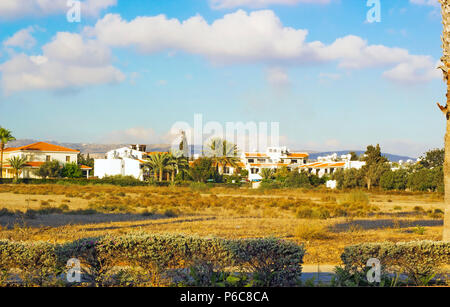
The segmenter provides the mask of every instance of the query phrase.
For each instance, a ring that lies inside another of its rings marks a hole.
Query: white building
[[[285,147],[268,147],[265,153],[243,153],[241,157],[241,167],[247,169],[249,173],[249,181],[258,181],[262,180],[261,171],[262,169],[266,168],[275,170],[283,167],[287,167],[293,169],[302,165],[306,164],[309,154],[305,153],[292,153]]]
[[[320,177],[333,175],[332,174],[340,169],[360,169],[367,163],[363,161],[351,161],[351,155],[343,155],[339,157],[336,153],[332,155],[323,157],[318,157],[318,162],[311,163],[304,165],[299,166],[300,171],[304,171],[318,176]]]
[[[7,148],[4,150],[3,169],[3,178],[13,178],[14,174],[14,171],[7,161],[13,157],[25,157],[27,161],[26,165],[19,175],[19,178],[39,178],[34,171],[38,169],[46,162],[57,160],[62,164],[73,163],[78,163],[78,155],[80,151],[56,145],[43,142],[38,142],[32,144],[15,148]],[[83,165],[81,168],[85,176],[89,177],[89,172],[92,168]]]
[[[118,175],[125,176],[131,176],[142,181],[144,178],[144,174],[143,167],[145,162],[143,159],[149,154],[145,152],[147,146],[143,145],[132,145],[130,146],[117,149],[107,152],[104,159],[95,159],[94,171],[94,175],[100,179],[106,176],[114,176]]]

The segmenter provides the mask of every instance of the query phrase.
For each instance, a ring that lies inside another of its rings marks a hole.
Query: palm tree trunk
[[[0,148],[1,153],[0,156],[1,154],[0,161],[0,181],[3,177],[3,159],[4,149],[4,145],[5,144],[1,143]]]
[[[162,182],[163,178],[163,171],[161,168],[159,171],[159,182]]]
[[[443,72],[444,74],[444,79],[447,83],[447,104],[443,111],[446,118],[445,152],[444,171],[445,204],[445,212],[444,223],[443,240],[450,243],[450,112],[449,108],[450,100],[450,77],[448,73],[450,69],[450,34],[449,30],[450,4],[450,0],[441,0],[442,8],[442,16],[444,28],[442,37],[443,43],[442,47],[443,49],[443,56],[441,60],[444,66]]]

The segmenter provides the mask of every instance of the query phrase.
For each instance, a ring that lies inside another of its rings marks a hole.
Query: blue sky
[[[441,24],[437,0],[381,0],[381,22],[368,23],[366,1],[339,0],[85,0],[81,7],[81,23],[68,23],[66,1],[2,0],[0,7],[0,125],[11,129],[16,137],[65,142],[140,143],[168,143],[168,132],[176,121],[185,121],[193,125],[194,114],[201,113],[204,121],[233,122],[280,122],[281,141],[292,149],[313,150],[363,149],[369,144],[380,143],[385,152],[417,156],[429,149],[443,146],[444,119],[434,104],[445,98],[445,87],[437,67],[441,52],[440,46]]]

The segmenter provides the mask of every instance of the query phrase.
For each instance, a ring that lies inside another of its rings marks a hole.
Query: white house
[[[34,171],[47,162],[56,160],[63,164],[70,163],[77,163],[78,155],[80,151],[56,145],[43,142],[38,142],[29,145],[13,148],[7,148],[4,150],[3,178],[13,178],[14,174],[14,171],[7,161],[14,156],[19,157],[24,157],[27,159],[27,163],[25,167],[21,172],[19,176],[21,178],[38,178]],[[89,172],[92,168],[85,166],[81,166],[82,171],[89,177]]]
[[[114,176],[118,175],[127,176],[131,176],[142,181],[144,178],[144,174],[143,167],[145,162],[143,159],[149,154],[145,152],[147,146],[143,145],[131,145],[128,147],[124,147],[107,152],[104,159],[95,159],[94,172],[94,177],[103,178],[106,176]]]
[[[328,175],[331,175],[335,172],[340,169],[360,169],[367,163],[363,161],[351,161],[351,155],[343,155],[339,157],[335,154],[329,156],[323,157],[319,157],[317,162],[315,162],[299,166],[300,171],[304,171],[321,177]]]
[[[268,147],[265,153],[243,153],[241,159],[242,164],[243,168],[247,169],[249,173],[249,181],[258,181],[262,180],[262,176],[260,174],[262,169],[267,168],[275,170],[283,167],[287,167],[293,169],[302,165],[306,164],[309,156],[309,154],[305,153],[295,153],[291,152],[285,147]]]

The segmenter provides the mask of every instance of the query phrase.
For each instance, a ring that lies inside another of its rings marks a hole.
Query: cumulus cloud
[[[270,6],[271,5],[294,5],[302,3],[311,4],[327,4],[331,2],[331,0],[210,0],[210,6],[214,9],[229,9],[239,7],[261,8]]]
[[[29,16],[38,17],[42,17],[59,14],[64,14],[68,11],[67,0],[0,0],[0,18],[5,19],[15,19]],[[81,0],[81,12],[82,16],[97,16],[102,11],[117,4],[117,0]]]
[[[7,94],[25,90],[42,89],[56,90],[75,89],[91,85],[119,82],[124,80],[124,74],[110,64],[111,58],[110,50],[103,45],[93,40],[85,40],[78,34],[59,32],[52,41],[42,47],[42,54],[39,55],[29,56],[23,53],[13,55],[9,60],[0,65],[0,71],[2,74],[1,84],[4,91]]]
[[[239,10],[214,21],[210,24],[202,17],[198,15],[183,21],[176,19],[168,19],[165,15],[138,17],[128,22],[116,14],[109,14],[97,22],[93,28],[86,28],[86,33],[93,36],[106,45],[117,47],[134,47],[140,52],[148,54],[170,50],[177,50],[203,56],[216,63],[240,63],[263,62],[272,66],[291,65],[310,65],[316,63],[336,62],[341,69],[385,68],[387,71],[382,75],[389,79],[408,82],[413,81],[425,82],[438,77],[435,62],[431,57],[411,54],[406,49],[389,47],[381,45],[371,45],[361,37],[350,35],[336,39],[333,43],[327,45],[319,41],[306,42],[308,31],[284,26],[272,10],[262,10],[249,13]],[[406,76],[406,69],[411,73]]]
[[[18,47],[23,49],[27,49],[31,48],[36,45],[36,39],[31,35],[34,31],[34,27],[28,27],[17,32],[12,36],[8,38],[3,42],[3,46],[6,47]]]

